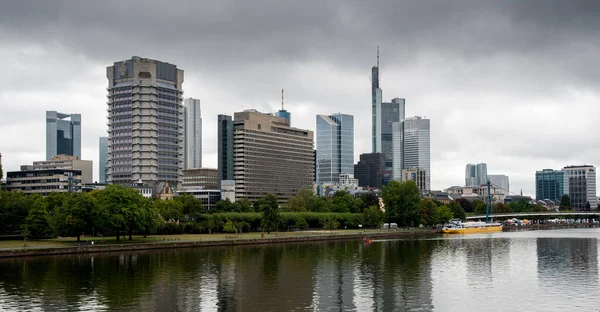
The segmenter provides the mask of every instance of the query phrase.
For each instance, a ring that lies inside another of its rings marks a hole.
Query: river
[[[574,311],[598,311],[600,307],[599,242],[600,228],[512,232],[459,236],[441,236],[436,238],[375,241],[366,245],[359,241],[325,242],[169,250],[5,259],[0,259],[0,311],[298,311]]]

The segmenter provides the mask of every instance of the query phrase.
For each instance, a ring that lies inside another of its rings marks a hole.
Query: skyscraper
[[[354,167],[354,175],[359,181],[359,186],[364,187],[371,187],[381,189],[383,185],[383,180],[385,161],[382,153],[366,153],[359,156],[359,161]]]
[[[390,102],[382,102],[382,89],[380,88],[379,73],[379,48],[377,54],[377,65],[372,68],[372,76],[371,80],[372,84],[372,153],[378,152],[384,154],[385,164],[385,170],[392,171],[393,162],[392,139],[393,133],[392,124],[395,122],[401,122],[405,117],[405,99],[401,98],[395,98]]]
[[[183,122],[182,87],[184,72],[175,65],[133,55],[131,59],[117,62],[107,67],[108,89],[108,128],[109,138],[108,169],[108,182],[127,185],[139,181],[151,187],[158,187],[158,183],[169,182],[172,187],[177,187],[181,181],[183,166]]]
[[[234,113],[234,131],[233,135],[234,145],[234,168],[235,194],[236,198],[247,198],[251,201],[255,201],[269,194],[277,195],[280,203],[284,203],[299,191],[313,188],[314,161],[313,154],[313,131],[289,127],[289,123],[287,119],[259,112],[255,110],[247,110]]]
[[[499,191],[506,195],[509,195],[510,188],[509,187],[509,178],[507,175],[489,174],[488,173],[487,177],[491,184],[499,189]]]
[[[192,98],[184,99],[184,169],[201,168],[202,166],[202,124],[200,100]]]
[[[483,163],[478,164],[467,164],[465,171],[465,186],[469,187],[473,187],[480,186],[486,184],[488,180],[487,169],[487,164]]]
[[[107,183],[108,177],[108,137],[100,137],[99,140],[99,183],[103,184]]]
[[[234,168],[233,153],[234,151],[233,144],[234,124],[231,116],[225,115],[218,115],[218,144],[217,148],[218,152],[218,174],[219,186],[221,185],[219,181],[226,180],[234,180]]]
[[[324,115],[317,115],[316,120],[317,138],[316,142],[317,148],[317,183],[339,183],[339,175],[343,173],[349,174],[353,174],[354,146],[354,120],[352,115],[342,114],[333,114],[328,116]]]
[[[392,176],[397,180],[402,180],[402,170],[405,169],[417,168],[425,171],[426,175],[425,184],[426,190],[430,190],[431,171],[430,168],[430,120],[418,116],[404,119],[402,122],[397,122],[393,123],[393,134],[392,138],[393,146],[393,172]]]
[[[559,170],[548,169],[544,169],[541,171],[536,171],[535,177],[536,181],[535,185],[536,187],[536,200],[549,200],[560,201],[563,195],[568,194],[569,190],[568,182],[569,182],[567,174],[563,171]]]
[[[60,155],[64,155],[75,156],[81,159],[81,114],[66,114],[55,111],[46,111],[46,160],[51,160],[53,156]]]

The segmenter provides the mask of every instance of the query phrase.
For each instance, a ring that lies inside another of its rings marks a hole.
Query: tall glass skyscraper
[[[108,177],[108,137],[100,137],[99,140],[99,183],[103,184],[107,183]]]
[[[183,107],[182,103],[184,72],[175,65],[155,60],[135,56],[128,60],[116,62],[107,68],[108,90],[108,131],[109,135],[108,182],[127,185],[140,181],[150,187],[160,187],[158,183],[169,182],[173,188],[181,184],[183,165]]]
[[[343,173],[350,174],[354,174],[354,123],[352,115],[342,114],[333,114],[331,115],[317,115],[316,119],[317,139],[316,143],[317,159],[317,183],[339,183],[339,175]]]
[[[202,166],[202,123],[200,101],[199,99],[189,98],[184,99],[184,169],[201,168]]]
[[[372,68],[371,76],[372,90],[371,99],[372,97],[372,153],[383,153],[385,161],[385,170],[392,171],[393,161],[393,145],[392,141],[393,133],[392,124],[395,122],[401,122],[405,117],[405,99],[401,98],[395,98],[390,102],[382,102],[382,89],[380,88],[379,73],[379,51],[378,49],[377,65]]]
[[[62,155],[76,156],[81,159],[81,114],[66,114],[55,111],[46,111],[46,160],[51,160],[53,156]]]
[[[397,180],[402,180],[402,170],[416,168],[421,169],[426,171],[426,179],[425,184],[426,190],[430,190],[431,171],[430,164],[430,120],[417,117],[405,118],[402,122],[397,122],[393,123],[393,177]]]
[[[487,184],[488,179],[487,168],[487,164],[483,163],[478,164],[467,164],[465,170],[465,187],[476,187]]]

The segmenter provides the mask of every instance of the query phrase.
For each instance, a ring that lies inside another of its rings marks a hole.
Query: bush
[[[302,217],[298,217],[296,222],[295,227],[296,228],[300,230],[304,230],[308,229],[308,224],[306,220]]]

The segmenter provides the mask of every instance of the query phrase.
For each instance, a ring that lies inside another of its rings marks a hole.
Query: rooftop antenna
[[[282,108],[280,109],[284,110],[284,90],[282,87],[282,92],[281,99],[282,97],[282,101],[281,105],[282,103]]]
[[[377,47],[377,68],[379,68],[379,44]]]

